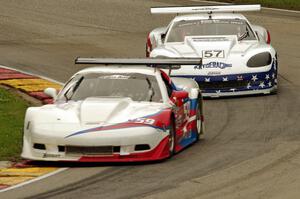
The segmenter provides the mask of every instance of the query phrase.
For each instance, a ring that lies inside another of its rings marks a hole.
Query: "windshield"
[[[171,29],[170,29],[168,37],[166,41],[169,42],[183,42],[186,36],[206,36],[229,35],[237,35],[240,40],[256,40],[254,33],[251,30],[246,22],[246,21],[238,19],[215,20],[208,19],[206,20],[185,20],[179,21],[174,23]]]
[[[114,74],[110,73],[105,74],[101,73],[90,73],[92,74],[78,75],[76,76],[68,82],[58,97],[58,100],[66,100],[64,101],[72,100],[76,101],[85,99],[89,97],[116,97],[114,98],[128,97],[135,101],[140,101],[161,102],[162,100],[161,93],[157,82],[155,77],[153,76],[134,73],[127,74],[127,73]]]

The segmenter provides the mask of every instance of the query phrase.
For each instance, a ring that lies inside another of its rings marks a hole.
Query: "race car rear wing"
[[[151,13],[154,14],[171,14],[190,13],[210,13],[208,14],[215,13],[234,12],[256,11],[261,11],[261,5],[259,4],[254,4],[252,5],[232,5],[212,6],[179,6],[159,7],[152,7],[151,9]]]
[[[183,65],[202,65],[202,59],[200,58],[168,58],[164,59],[150,58],[76,58],[75,60],[75,64],[89,64],[110,65],[144,65],[152,67],[165,68],[163,67],[167,66],[166,68]]]
[[[150,67],[165,69],[169,69],[169,76],[170,74],[172,69],[180,69],[182,65],[202,65],[202,59],[200,58],[168,58],[164,59],[150,58],[76,58],[75,60],[75,64],[88,64],[109,65],[117,65],[121,66],[136,65],[144,65]]]

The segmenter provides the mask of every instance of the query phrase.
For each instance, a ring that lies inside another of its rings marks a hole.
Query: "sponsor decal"
[[[208,11],[219,10],[219,8],[205,7],[201,8],[194,8],[191,10],[195,11],[199,11],[203,10]]]
[[[243,76],[241,75],[237,75],[237,80],[239,81],[243,81]]]
[[[56,158],[61,157],[61,154],[50,154],[44,153],[43,156],[43,158]]]
[[[221,72],[217,71],[211,71],[206,74],[212,76],[218,75],[221,75]]]
[[[194,37],[192,38],[193,42],[206,42],[221,41],[229,41],[229,39],[224,37],[206,37],[200,38]]]
[[[198,65],[194,66],[194,69],[198,69],[213,68],[218,68],[223,69],[227,68],[232,67],[232,64],[229,64],[221,62],[210,62],[206,64]]]
[[[97,77],[100,79],[129,79],[130,77],[131,76],[121,75],[106,75],[108,76],[103,76]]]

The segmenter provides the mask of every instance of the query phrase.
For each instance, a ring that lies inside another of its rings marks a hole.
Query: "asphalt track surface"
[[[252,23],[263,25],[271,31],[272,43],[279,53],[279,91],[277,95],[210,100],[205,100],[206,126],[205,138],[167,161],[149,164],[73,164],[56,166],[70,166],[71,168],[59,174],[20,188],[0,194],[0,198],[148,198],[299,198],[300,194],[300,78],[300,15],[295,13],[268,11],[246,14]],[[145,41],[148,32],[154,28],[168,23],[172,17],[167,15],[150,15],[149,8],[153,6],[195,4],[195,2],[184,1],[104,0],[21,0],[0,0],[0,64],[9,66],[46,76],[61,81],[66,81],[70,75],[80,69],[72,63],[77,56],[112,57],[144,57]]]

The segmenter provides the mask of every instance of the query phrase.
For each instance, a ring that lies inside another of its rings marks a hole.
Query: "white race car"
[[[195,13],[187,15],[179,15],[174,18],[168,26],[155,29],[148,35],[146,46],[146,55],[155,58],[172,58],[176,57],[191,58],[199,57],[203,59],[203,65],[193,65],[189,67],[184,67],[173,72],[171,76],[191,78],[198,82],[204,96],[212,97],[238,95],[251,94],[264,94],[275,93],[277,89],[277,53],[270,44],[270,33],[264,28],[250,23],[245,16],[235,13],[241,11],[256,11],[261,9],[260,5],[231,5],[229,6],[200,6],[178,7],[159,7],[151,8],[151,13],[155,14],[186,13]]]
[[[166,67],[172,69],[179,65],[194,65],[201,64],[201,59],[110,59],[88,58],[78,58],[75,63],[82,64],[97,64],[101,66],[84,69],[75,74],[66,84],[57,96],[55,88],[46,88],[45,93],[54,98],[54,104],[28,108],[25,118],[23,150],[21,156],[26,159],[52,161],[110,162],[147,161],[167,158],[196,141],[203,132],[203,115],[201,94],[197,83],[191,79],[175,78],[171,80],[167,74],[160,69]]]

